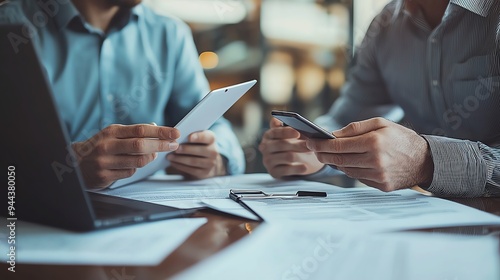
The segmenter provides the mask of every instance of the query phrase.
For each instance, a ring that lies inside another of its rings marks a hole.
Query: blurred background
[[[258,146],[263,133],[269,127],[270,111],[276,109],[295,111],[310,119],[314,119],[327,111],[338,96],[340,90],[346,79],[346,71],[355,48],[361,41],[372,20],[390,0],[146,0],[145,2],[158,13],[176,16],[190,25],[199,54],[199,58],[212,89],[257,78],[258,84],[224,115],[230,120],[244,150],[247,161],[247,173],[264,172]]]

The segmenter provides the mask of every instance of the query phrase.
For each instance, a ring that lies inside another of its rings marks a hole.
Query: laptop
[[[187,216],[195,210],[186,210],[91,192],[87,191],[78,166],[73,163],[74,155],[65,126],[59,114],[43,69],[32,42],[26,38],[21,25],[0,25],[0,77],[3,145],[2,166],[4,173],[10,172],[9,183],[9,193],[7,187],[3,188],[1,196],[7,195],[7,200],[12,208],[5,207],[3,213],[9,218],[14,218],[77,231],[85,231],[134,223]]]

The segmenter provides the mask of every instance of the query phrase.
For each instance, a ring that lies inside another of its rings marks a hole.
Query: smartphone
[[[335,137],[333,134],[320,127],[299,114],[294,112],[272,110],[271,115],[283,122],[284,125],[292,127],[303,135],[309,138],[330,139],[334,139]]]

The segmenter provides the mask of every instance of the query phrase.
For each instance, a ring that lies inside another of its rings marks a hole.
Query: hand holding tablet
[[[210,92],[174,127],[180,131],[181,137],[176,141],[180,144],[187,142],[189,135],[195,132],[207,130],[238,100],[252,87],[256,84],[257,80],[253,80],[247,82],[219,89]],[[164,169],[169,166],[169,162],[166,158],[167,152],[159,152],[157,158],[142,168],[138,168],[134,174],[130,177],[119,180],[112,184],[109,188],[114,188],[138,181],[147,177],[159,170]]]

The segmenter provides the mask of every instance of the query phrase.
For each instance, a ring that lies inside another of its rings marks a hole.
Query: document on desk
[[[190,181],[183,180],[182,176],[158,173],[145,180],[121,188],[113,189],[107,189],[99,192],[106,194],[144,201],[185,209],[206,207],[208,206],[214,209],[253,220],[258,220],[258,217],[249,212],[233,201],[227,199],[230,189],[234,188],[253,189],[265,190],[271,192],[277,189],[281,191],[291,191],[296,190],[299,186],[323,191],[330,190],[333,186],[326,184],[299,180],[295,181],[283,181],[274,179],[268,174],[259,173],[230,176],[216,177],[202,180]]]
[[[317,220],[323,220],[325,226],[334,221],[344,221],[354,225],[361,226],[365,229],[374,228],[381,228],[398,230],[428,227],[443,227],[441,226],[500,224],[500,217],[453,202],[438,198],[426,196],[413,190],[402,190],[389,193],[385,193],[376,189],[367,187],[347,189],[331,186],[326,198],[259,199],[250,199],[241,201],[267,222],[274,222],[286,220],[304,221]],[[296,186],[296,190],[300,190],[300,186]]]
[[[402,229],[443,226],[490,224],[500,224],[500,217],[495,216],[451,201],[426,196],[411,190],[405,190],[387,193],[369,187],[361,188],[343,188],[323,183],[299,180],[293,181],[276,180],[268,174],[248,174],[233,176],[226,176],[194,181],[184,181],[181,176],[158,174],[144,181],[138,182],[123,188],[102,191],[103,193],[185,209],[207,207],[246,218],[258,220],[256,216],[228,199],[229,189],[241,189],[260,190],[271,193],[293,193],[299,190],[306,190],[323,191],[328,193],[327,198],[271,199],[267,199],[263,201],[244,201],[249,207],[260,215],[265,221],[272,222],[291,219],[299,221],[316,220],[327,220],[324,224],[331,224],[335,220],[344,221],[366,227]]]
[[[247,82],[219,89],[209,92],[175,127],[180,131],[181,136],[176,142],[183,143],[187,141],[189,135],[192,133],[209,129],[230,107],[252,87],[256,84],[256,80],[252,80]],[[112,184],[109,188],[117,188],[143,179],[160,170],[164,169],[169,166],[169,162],[166,158],[167,152],[160,152],[155,160],[143,167],[138,169],[131,177],[119,180]]]
[[[389,280],[454,279],[471,279],[494,280],[500,279],[500,267],[499,240],[493,236],[464,236],[447,234],[406,232],[402,233],[375,233],[365,234],[359,231],[346,231],[339,227],[335,230],[324,230],[319,222],[313,227],[277,223],[273,224],[266,223],[258,227],[252,234],[213,257],[174,277],[175,280],[234,279],[346,279],[358,280],[373,279]]]
[[[191,219],[175,219],[131,225],[82,233],[63,230],[31,223],[18,221],[16,232],[16,261],[21,264],[25,263],[36,264],[61,264],[84,265],[144,265],[153,266],[159,264],[163,260],[189,237],[192,233],[207,221],[203,218]],[[7,252],[7,242],[0,242],[0,252]],[[1,240],[8,240],[3,230],[0,234]],[[0,258],[3,262],[7,261],[7,254],[2,254]]]

